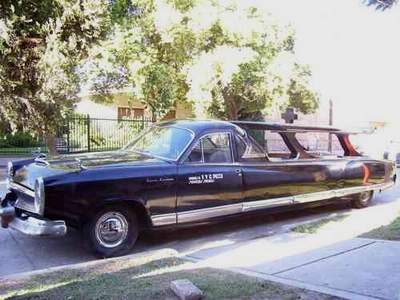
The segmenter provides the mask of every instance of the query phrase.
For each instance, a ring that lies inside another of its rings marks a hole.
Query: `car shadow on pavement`
[[[260,213],[231,218],[225,221],[173,229],[161,229],[144,232],[140,237],[132,253],[136,253],[164,248],[171,248],[183,253],[193,252],[198,250],[235,244],[284,232],[293,224],[341,213],[352,210],[348,201],[337,201],[324,206],[286,212],[274,213]],[[96,258],[85,249],[80,231],[70,228],[67,235],[61,238],[35,237],[29,237],[14,231],[10,231],[9,235],[15,248],[19,248],[16,252],[26,257],[27,267],[21,271],[29,271],[95,260]],[[389,194],[377,194],[372,206],[384,205],[398,199],[400,195],[400,189],[396,189]],[[7,255],[14,255],[14,250],[10,249],[2,253],[3,267],[0,276],[8,275],[13,273],[12,266],[7,266]],[[4,230],[0,228],[0,236]]]

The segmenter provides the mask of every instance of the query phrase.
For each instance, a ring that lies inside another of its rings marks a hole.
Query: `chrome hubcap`
[[[118,212],[108,212],[99,218],[96,224],[95,229],[96,238],[101,246],[108,248],[113,248],[118,246],[122,244],[125,240],[128,234],[128,223],[124,215]]]
[[[363,203],[367,203],[370,199],[371,193],[369,192],[363,192],[365,193],[361,193],[360,196],[360,201]]]

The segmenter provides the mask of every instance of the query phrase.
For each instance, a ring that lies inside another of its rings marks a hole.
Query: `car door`
[[[192,222],[227,215],[239,213],[242,211],[242,177],[241,170],[234,163],[232,147],[232,132],[212,132],[201,136],[191,149],[188,156],[178,167],[177,209],[177,217],[178,223]]]
[[[251,138],[246,139],[236,136],[235,141],[237,148],[237,159],[242,170],[244,191],[244,203],[243,207],[244,211],[302,203],[331,198],[334,194],[334,190],[338,188],[339,181],[342,175],[345,162],[339,159],[299,159],[294,155],[290,155],[289,149],[281,145],[276,148],[276,152],[281,158],[276,155],[272,158],[268,159],[264,152],[253,145],[249,146],[252,142]],[[243,155],[249,150],[242,150],[250,147],[259,154]]]

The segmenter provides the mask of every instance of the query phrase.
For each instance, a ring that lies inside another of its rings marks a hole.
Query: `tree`
[[[112,18],[115,24],[111,34],[100,46],[93,50],[84,69],[87,75],[87,82],[97,96],[98,101],[108,101],[112,92],[122,87],[128,87],[132,98],[138,99],[151,108],[155,116],[162,117],[176,101],[190,101],[196,108],[197,116],[209,116],[227,119],[258,117],[269,107],[277,103],[294,105],[304,111],[311,112],[318,107],[318,99],[305,83],[309,73],[296,71],[293,63],[287,68],[291,74],[281,74],[274,69],[274,63],[285,60],[281,54],[293,54],[294,36],[290,28],[280,27],[253,7],[243,7],[236,1],[226,2],[202,0],[137,0],[128,2],[121,0],[116,0]],[[307,97],[307,109],[303,109],[302,97]]]
[[[108,0],[61,0],[57,1],[47,0],[40,1],[30,0],[5,0],[0,3],[0,113],[18,127],[30,129],[46,138],[50,153],[56,153],[55,134],[66,113],[73,108],[73,104],[77,101],[77,94],[79,90],[79,81],[76,69],[82,59],[87,56],[90,46],[103,37],[109,25],[108,10]]]
[[[130,88],[130,97],[138,99],[148,106],[152,111],[155,117],[161,117],[166,114],[176,101],[185,101],[188,87],[183,67],[192,59],[196,48],[196,38],[188,26],[188,19],[183,15],[191,6],[192,1],[169,1],[172,3],[165,3],[161,1],[143,0],[129,1],[117,0],[114,4],[111,17],[114,21],[114,25],[108,38],[97,47],[92,49],[91,54],[82,68],[89,89],[95,92],[95,100],[102,102],[109,101],[113,92],[117,89],[124,87]],[[163,20],[163,16],[167,16],[172,20]]]
[[[205,80],[196,83],[198,89],[202,89],[204,93],[197,92],[195,98],[199,112],[204,111],[210,116],[225,119],[247,119],[260,120],[272,108],[277,106],[284,110],[287,106],[292,106],[305,113],[313,113],[318,107],[318,97],[308,84],[308,80],[311,75],[310,69],[295,62],[294,47],[294,34],[291,28],[280,26],[272,21],[272,17],[263,15],[254,7],[227,6],[219,5],[209,33],[213,37],[204,39],[216,41],[211,47],[207,44],[208,48],[205,52],[201,53],[193,68],[193,75],[188,76],[194,81],[197,74],[201,73],[200,69],[208,65]],[[235,20],[240,20],[240,27],[235,25]]]

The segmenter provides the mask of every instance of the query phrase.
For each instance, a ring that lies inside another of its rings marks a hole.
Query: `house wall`
[[[75,109],[77,113],[88,115],[93,118],[107,118],[114,119],[118,118],[118,108],[144,109],[144,117],[148,118],[152,118],[152,114],[150,110],[146,108],[144,104],[139,101],[132,100],[127,93],[119,93],[112,96],[112,100],[108,103],[99,103],[94,101],[92,95],[87,95],[81,96],[82,100],[76,104]],[[170,112],[167,113],[163,120],[177,119],[194,118],[193,108],[190,104],[178,101],[175,108],[172,108]]]

